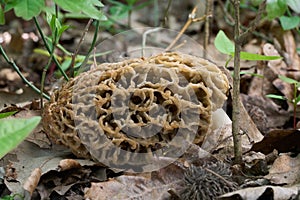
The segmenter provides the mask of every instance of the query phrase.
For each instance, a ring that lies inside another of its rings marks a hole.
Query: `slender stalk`
[[[235,47],[234,64],[233,85],[233,102],[232,123],[232,132],[233,136],[234,146],[235,164],[241,164],[242,162],[242,148],[241,144],[240,125],[239,121],[240,117],[240,64],[240,53],[241,49],[240,32],[240,11],[239,9],[240,5],[240,1],[238,0],[234,0],[233,5],[234,5],[235,15],[234,37]]]
[[[81,37],[79,42],[76,47],[75,51],[72,56],[71,65],[70,64],[71,68],[71,75],[74,76],[74,71],[75,71],[74,67],[75,63],[75,59],[78,54],[80,47],[84,39],[84,38],[88,31],[90,26],[93,21],[92,17],[91,20],[90,18],[86,26],[85,27],[84,31]]]
[[[201,17],[197,18],[196,19],[196,15],[197,7],[194,7],[192,11],[189,15],[189,17],[187,21],[176,37],[171,43],[165,50],[166,51],[170,51],[174,46],[180,38],[183,35],[186,30],[191,24],[191,23],[195,22],[202,21],[206,18],[209,17],[205,15]]]
[[[40,34],[43,41],[47,50],[49,53],[50,55],[51,53],[51,49],[42,30],[36,17],[32,18],[34,19],[34,21],[39,33]],[[55,56],[52,58],[55,63],[65,79],[68,81],[69,79],[68,77],[62,68],[60,64],[56,58]]]
[[[205,23],[204,38],[203,49],[204,47],[203,57],[206,58],[207,58],[207,51],[206,53],[208,46],[209,42],[210,30],[210,17],[206,17],[208,18],[205,18]],[[206,0],[206,4],[205,13],[206,16],[210,16],[212,11],[212,0]]]
[[[293,127],[295,130],[297,125],[296,120],[296,116],[297,104],[296,100],[297,96],[297,85],[295,82],[294,87],[294,93],[293,108]]]
[[[85,57],[84,61],[82,62],[81,66],[83,66],[87,63],[91,53],[93,50],[95,48],[98,36],[99,27],[100,25],[100,21],[98,20],[96,20],[95,30],[91,46],[90,47],[86,56]]]
[[[41,94],[42,93],[42,96],[48,100],[50,100],[50,98],[47,94],[41,92],[40,90],[29,81],[25,78],[19,69],[19,68],[15,63],[14,61],[9,59],[2,46],[1,44],[0,46],[0,53],[8,64],[10,64],[18,74],[25,83],[36,92],[39,94]]]

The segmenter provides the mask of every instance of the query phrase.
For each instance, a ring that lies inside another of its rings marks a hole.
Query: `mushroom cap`
[[[52,139],[69,147],[76,156],[93,159],[103,163],[107,159],[113,164],[115,162],[141,164],[155,154],[170,156],[176,157],[186,149],[185,141],[201,145],[210,128],[212,112],[221,107],[226,99],[229,86],[227,78],[216,65],[202,58],[175,52],[168,52],[146,58],[131,59],[116,63],[104,63],[89,71],[83,73],[65,83],[61,88],[53,93],[49,102],[45,105],[43,117],[43,125],[46,132]],[[143,153],[143,159],[138,159],[139,153]]]

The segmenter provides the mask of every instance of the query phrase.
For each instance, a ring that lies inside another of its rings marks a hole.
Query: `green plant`
[[[127,17],[128,21],[128,27],[131,27],[131,15],[134,10],[138,10],[143,8],[151,4],[153,4],[154,0],[146,1],[139,3],[139,1],[137,0],[126,0],[125,3],[115,0],[106,0],[107,2],[111,4],[111,5],[108,12],[109,12],[108,20],[102,25],[109,29],[111,26],[119,20],[123,19]]]
[[[27,119],[3,119],[6,117],[11,115],[15,113],[16,112],[10,112],[8,113],[1,113],[0,116],[0,147],[1,145],[0,152],[0,158],[1,158],[10,151],[17,147],[17,145],[23,141],[38,124],[42,118],[38,116]]]
[[[24,197],[20,194],[14,194],[12,195],[7,195],[0,198],[0,200],[11,200],[20,199],[24,199]]]
[[[300,82],[291,78],[289,78],[285,76],[279,75],[278,77],[283,81],[292,85],[293,85],[293,99],[289,99],[286,97],[281,95],[271,94],[266,95],[267,97],[276,99],[285,100],[293,104],[293,127],[295,130],[296,126],[296,115],[297,105],[300,101],[300,94],[297,93],[298,89],[300,86]]]
[[[53,5],[54,2],[58,6],[64,10],[68,12],[65,16],[73,16],[85,18],[90,18],[100,20],[104,20],[106,19],[102,11],[98,9],[104,6],[100,1],[96,0],[54,0],[51,2],[44,0],[0,0],[1,7],[0,8],[0,21],[5,23],[4,13],[9,11],[9,10],[13,9],[16,15],[17,16],[22,18],[25,20],[29,20],[39,15],[43,11],[50,12],[52,7],[46,7],[46,2]],[[52,11],[54,15],[53,8],[52,10]]]
[[[227,67],[230,61],[234,56],[234,48],[235,48],[233,43],[226,35],[222,30],[220,30],[217,35],[214,41],[214,44],[215,46],[220,52],[229,56],[228,60],[226,62],[225,67]],[[260,60],[274,60],[282,58],[279,56],[267,56],[241,51],[240,54],[240,59],[245,60],[259,61]]]
[[[49,56],[48,62],[44,69],[42,76],[41,87],[40,89],[37,88],[24,77],[19,70],[18,66],[13,62],[15,61],[9,59],[1,45],[0,46],[0,53],[5,59],[18,73],[23,80],[28,85],[42,96],[48,99],[50,97],[43,92],[45,76],[48,69],[52,61],[55,63],[59,71],[67,81],[69,79],[65,72],[65,70],[71,67],[71,75],[74,75],[74,66],[78,66],[82,64],[82,62],[76,63],[79,46],[81,42],[80,41],[78,47],[72,55],[71,62],[65,62],[63,67],[62,67],[55,54],[55,50],[59,45],[59,40],[64,31],[70,27],[62,22],[66,17],[91,18],[84,33],[86,33],[89,26],[94,19],[96,22],[96,29],[94,33],[94,39],[89,51],[84,59],[79,59],[84,61],[88,59],[91,51],[92,51],[96,42],[99,25],[99,20],[107,20],[101,9],[104,5],[98,0],[75,0],[55,0],[51,1],[45,0],[0,0],[0,23],[5,24],[5,13],[11,10],[13,10],[16,16],[23,18],[25,20],[29,20],[33,18],[38,31],[43,41]],[[50,36],[46,36],[42,30],[39,23],[38,16],[44,16],[50,28],[51,32]],[[64,10],[64,15],[60,10],[60,9]],[[45,12],[45,15],[40,14]],[[44,6],[46,5],[52,5],[50,6]]]

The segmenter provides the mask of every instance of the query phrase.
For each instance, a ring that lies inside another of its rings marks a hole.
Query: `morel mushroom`
[[[163,53],[148,58],[132,59],[116,63],[103,63],[96,68],[81,74],[66,83],[58,90],[54,92],[49,103],[44,108],[43,124],[46,132],[52,139],[69,147],[76,156],[93,159],[105,164],[116,165],[127,165],[131,163],[137,165],[152,162],[150,158],[154,155],[175,157],[182,155],[187,146],[186,141],[201,145],[210,127],[212,112],[221,107],[226,99],[229,86],[227,78],[215,64],[201,58],[180,53],[170,52],[172,53]]]

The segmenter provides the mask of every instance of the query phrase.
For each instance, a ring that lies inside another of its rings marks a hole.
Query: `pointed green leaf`
[[[0,152],[0,158],[1,158],[10,151],[17,147],[17,145],[23,141],[38,124],[40,122],[41,118],[42,117],[37,116],[29,119],[1,119],[0,122],[0,147],[1,145]]]
[[[295,102],[297,105],[300,101],[300,96],[299,94],[295,100]]]
[[[288,100],[283,96],[273,94],[269,94],[267,95],[266,96],[266,97],[271,98],[283,100]]]
[[[298,84],[299,82],[298,81],[288,77],[281,75],[277,76],[283,81],[290,84]]]
[[[10,112],[0,113],[0,119],[5,118],[12,115],[16,113],[18,111],[12,111]]]
[[[234,52],[234,45],[233,43],[226,35],[222,30],[220,30],[217,35],[214,41],[214,44],[217,49],[222,53],[230,55],[231,54]]]
[[[240,58],[243,60],[250,60],[254,61],[265,60],[265,61],[272,60],[280,59],[282,57],[278,56],[266,56],[258,54],[256,54],[245,52],[241,52],[240,54]],[[232,56],[234,56],[234,53],[231,53]]]

